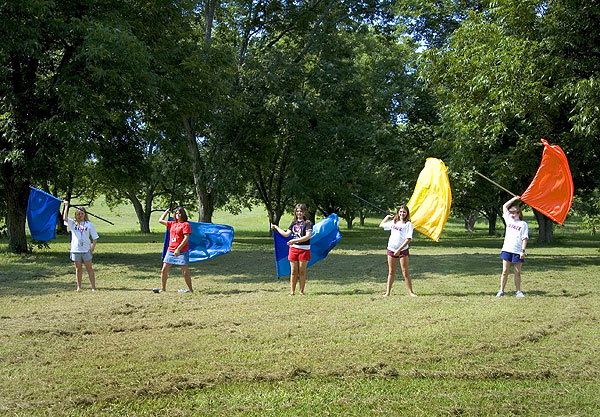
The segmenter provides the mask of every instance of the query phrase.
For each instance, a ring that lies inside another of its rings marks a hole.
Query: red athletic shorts
[[[288,260],[291,261],[309,261],[311,258],[310,249],[300,249],[292,247],[289,248]]]

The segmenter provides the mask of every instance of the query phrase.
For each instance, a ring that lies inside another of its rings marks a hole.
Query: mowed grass
[[[265,214],[259,209],[236,216],[217,212],[213,221],[233,225],[236,231],[232,253],[190,266],[196,294],[178,294],[177,289],[185,286],[178,268],[171,269],[167,293],[153,294],[151,288],[159,286],[163,227],[153,226],[153,235],[140,235],[131,209],[123,207],[116,216],[100,205],[93,212],[116,222],[116,227],[94,220],[101,237],[94,258],[98,292],[91,293],[85,272],[82,293],[75,293],[73,264],[68,260],[68,237],[60,236],[46,248],[22,257],[4,253],[0,261],[0,415],[132,415],[190,416],[203,415],[275,416],[368,415],[599,415],[599,345],[600,277],[599,239],[576,231],[576,221],[556,229],[556,245],[537,245],[534,219],[528,215],[532,238],[523,272],[524,299],[514,298],[511,274],[507,297],[496,298],[501,265],[498,255],[503,237],[487,237],[487,224],[478,224],[474,234],[465,233],[460,220],[450,220],[438,244],[416,233],[411,249],[410,267],[417,298],[408,297],[403,280],[398,276],[391,298],[382,298],[387,272],[385,249],[388,233],[376,228],[380,219],[370,218],[365,226],[349,231],[341,224],[342,240],[326,259],[308,269],[307,296],[288,297],[289,280],[275,278],[274,255]]]

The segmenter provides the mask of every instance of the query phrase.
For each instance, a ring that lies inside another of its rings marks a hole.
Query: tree
[[[349,192],[358,191],[356,180],[376,172],[368,169],[375,139],[393,131],[396,120],[391,114],[396,106],[398,80],[405,78],[405,57],[394,49],[396,38],[389,22],[389,3],[334,2],[300,4],[281,4],[286,12],[266,23],[254,33],[260,34],[244,44],[247,52],[240,68],[239,99],[240,123],[232,129],[229,137],[238,142],[239,159],[247,164],[258,195],[265,205],[272,223],[277,223],[284,211],[295,201],[312,202],[324,215],[344,208],[346,218],[352,217],[359,205]],[[276,2],[271,2],[264,13],[272,12]],[[397,49],[404,51],[404,44]]]
[[[150,218],[154,208],[153,204],[158,197],[165,206],[168,204],[188,202],[191,188],[184,185],[191,183],[191,172],[181,168],[185,159],[185,148],[179,144],[179,149],[171,144],[158,132],[139,118],[131,118],[118,124],[120,131],[106,129],[102,136],[95,138],[95,152],[94,171],[100,185],[100,189],[105,195],[107,204],[112,208],[128,200],[134,206],[141,233],[150,233]]]
[[[76,0],[54,1],[10,0],[0,4],[0,35],[3,41],[0,45],[0,148],[2,179],[7,205],[7,227],[10,252],[26,252],[25,225],[25,210],[31,181],[58,174],[58,166],[51,162],[71,146],[88,147],[91,133],[101,128],[115,114],[133,114],[144,97],[144,93],[154,86],[148,44],[142,40],[160,36],[162,25],[155,23],[164,22],[184,11],[174,2],[151,3],[132,1],[83,2]],[[146,18],[158,11],[162,13],[150,26]]]
[[[494,3],[483,11],[470,14],[450,37],[449,43],[441,48],[426,51],[422,76],[436,89],[445,130],[443,135],[452,155],[453,163],[461,167],[462,175],[467,179],[473,169],[481,170],[518,194],[525,189],[533,177],[539,164],[542,148],[539,139],[543,137],[562,146],[568,155],[577,152],[581,157],[581,163],[570,157],[572,168],[580,164],[590,171],[596,155],[579,131],[593,131],[595,124],[588,122],[577,128],[576,121],[588,120],[586,111],[564,90],[574,92],[577,88],[569,89],[585,73],[577,74],[573,69],[586,68],[586,77],[597,70],[597,59],[590,59],[598,53],[592,48],[581,45],[565,67],[563,61],[564,49],[559,42],[566,40],[558,35],[557,26],[579,33],[578,40],[585,34],[593,38],[599,36],[589,31],[598,18],[597,13],[588,8],[576,15],[582,20],[578,22],[571,17],[564,28],[569,9],[575,12],[573,3],[566,1],[549,2],[523,1]],[[553,241],[552,221],[536,212],[540,232],[539,241]],[[576,188],[591,181],[579,175],[578,169],[572,169]],[[585,88],[581,98],[587,103],[590,90]],[[580,81],[585,85],[591,83],[588,79]],[[551,32],[555,38],[546,35]]]

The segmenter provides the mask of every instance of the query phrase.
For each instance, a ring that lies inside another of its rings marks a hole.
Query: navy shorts
[[[504,260],[513,263],[523,263],[525,260],[520,258],[520,254],[511,253],[511,252],[502,251],[500,257]]]
[[[165,256],[163,260],[163,264],[164,263],[175,265],[184,266],[189,264],[189,251],[181,252],[180,252],[179,256],[175,257],[173,252],[168,251]]]

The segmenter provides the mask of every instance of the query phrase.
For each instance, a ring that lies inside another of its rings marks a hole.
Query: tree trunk
[[[273,224],[279,225],[280,220],[281,222],[282,213],[278,213],[272,210],[271,209],[268,213],[269,217],[269,221],[272,225]]]
[[[466,214],[463,214],[464,223],[465,229],[469,232],[474,232],[474,226],[476,222],[478,217],[478,213],[476,210],[472,210],[472,211]]]
[[[14,170],[11,162],[5,162],[2,166],[2,178],[4,185],[6,196],[7,211],[6,222],[8,241],[8,248],[9,252],[18,253],[28,253],[28,248],[25,230],[26,218],[26,212],[30,190],[27,182],[17,182],[14,178]]]
[[[198,202],[198,221],[202,222],[211,223],[214,210],[213,198],[212,194],[207,188],[203,180],[201,175],[204,170],[204,166],[196,141],[196,137],[192,119],[188,117],[183,117],[183,122],[188,148],[192,161],[192,168],[196,194]]]
[[[64,223],[62,216],[63,214],[59,208],[59,212],[57,217],[57,221],[56,234],[65,235],[69,234],[67,227]],[[64,200],[70,203],[72,199],[72,189],[74,181],[74,175],[68,174],[69,181],[65,195]]]
[[[212,32],[217,1],[215,0],[204,0],[203,4],[204,6],[204,26],[205,31],[204,44],[209,46],[212,42]]]
[[[149,224],[150,216],[150,212],[146,213],[141,203],[135,194],[135,192],[128,190],[127,195],[129,199],[132,203],[134,207],[140,226],[140,231],[143,233],[150,233],[150,228]]]
[[[272,158],[271,162],[265,170],[261,164],[254,164],[252,167],[252,176],[254,185],[268,213],[270,222],[278,225],[282,215],[289,202],[290,198],[283,195],[289,151],[291,144],[291,139],[287,137],[283,139],[283,143],[277,146]]]
[[[347,230],[352,230],[353,228],[353,222],[354,216],[348,215],[347,215],[343,217],[346,220],[347,224]]]
[[[308,211],[308,216],[313,225],[316,223],[316,216],[317,210],[315,205],[314,208],[309,208]]]
[[[488,223],[488,235],[490,236],[494,236],[496,232],[496,227],[497,213],[493,210],[487,213]]]
[[[360,210],[359,213],[359,222],[360,226],[364,226],[365,225],[366,213],[364,210]]]
[[[196,192],[198,200],[198,222],[212,223],[212,216],[214,212],[214,207],[212,195],[206,188],[202,183],[200,186],[196,186]]]
[[[552,220],[536,210],[534,210],[534,214],[536,218],[538,224],[539,230],[538,242],[543,243],[554,243],[553,233],[553,229],[554,223]]]
[[[59,235],[64,235],[68,234],[67,228],[65,224],[64,223],[62,216],[62,212],[60,209],[57,214],[56,225],[55,233]]]

